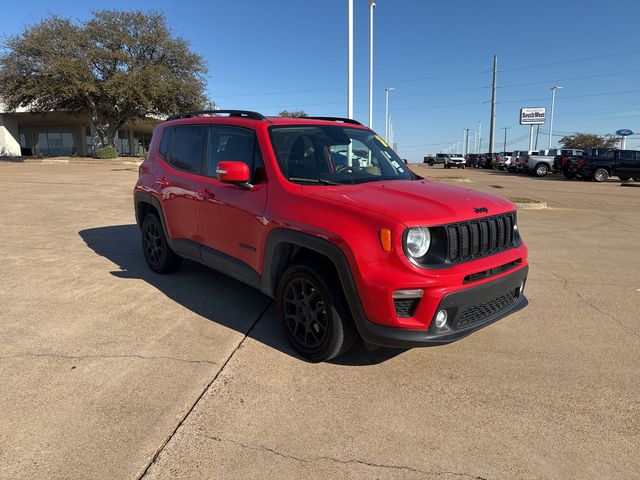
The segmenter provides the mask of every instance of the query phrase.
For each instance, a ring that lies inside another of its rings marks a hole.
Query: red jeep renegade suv
[[[528,272],[527,250],[518,233],[515,206],[503,198],[475,191],[431,182],[413,174],[391,148],[371,130],[354,120],[330,117],[300,118],[265,117],[255,112],[233,110],[184,113],[173,116],[156,128],[146,160],[142,163],[134,192],[135,212],[141,231],[144,256],[151,270],[161,274],[176,271],[184,257],[195,260],[249,284],[276,299],[278,317],[294,349],[311,361],[325,361],[347,352],[359,335],[368,343],[381,346],[406,347],[452,342],[527,305],[523,292]]]

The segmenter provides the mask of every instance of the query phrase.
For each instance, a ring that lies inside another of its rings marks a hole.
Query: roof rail
[[[166,121],[187,118],[206,116],[216,116],[220,114],[226,114],[230,117],[240,117],[258,120],[268,120],[267,118],[258,112],[241,110],[205,110],[201,111],[195,111],[178,113],[167,117]]]
[[[302,118],[306,118],[320,120],[333,121],[347,123],[349,124],[362,125],[359,121],[352,119],[339,117],[321,116],[311,116]]]

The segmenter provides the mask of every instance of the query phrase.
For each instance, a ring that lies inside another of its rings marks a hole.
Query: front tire
[[[345,353],[353,346],[357,337],[357,332],[341,289],[336,286],[340,283],[333,275],[320,266],[309,264],[297,264],[286,270],[279,282],[276,293],[277,313],[286,336],[293,347],[300,355],[312,362],[328,361]]]
[[[596,169],[593,175],[594,180],[597,182],[603,182],[609,179],[609,174],[607,170],[602,168],[597,168],[599,169]]]
[[[547,165],[543,164],[539,165],[537,165],[535,171],[535,175],[538,177],[543,177],[547,175],[549,169],[548,169]]]
[[[169,247],[162,225],[158,216],[153,213],[149,213],[144,217],[141,230],[143,254],[146,261],[151,270],[159,274],[163,274],[175,272],[180,266],[183,258],[178,255]]]

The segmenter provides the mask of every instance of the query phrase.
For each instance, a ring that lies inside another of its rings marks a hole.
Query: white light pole
[[[348,0],[348,67],[347,78],[348,88],[347,111],[347,118],[353,118],[353,0]]]
[[[560,86],[556,86],[558,85],[551,87],[552,95],[551,113],[550,122],[549,136],[548,141],[548,149],[552,148],[551,147],[553,128],[554,114],[555,98],[556,90],[564,87]]]
[[[480,121],[477,123],[479,124],[478,131],[478,152],[476,153],[480,154],[481,144],[481,139],[482,141],[481,134],[482,122]]]
[[[370,53],[369,78],[369,128],[373,129],[373,46],[374,38],[373,34],[374,30],[374,18],[375,0],[369,0],[370,20]]]
[[[389,92],[395,90],[395,88],[391,87],[385,87],[385,140],[388,144],[389,140]]]

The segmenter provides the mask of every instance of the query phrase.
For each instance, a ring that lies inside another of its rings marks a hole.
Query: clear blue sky
[[[577,132],[612,133],[621,127],[640,132],[640,3],[636,0],[613,1],[595,0],[484,1],[378,0],[375,15],[374,129],[384,135],[384,86],[398,88],[391,95],[391,113],[399,155],[412,161],[461,140],[464,127],[476,132],[481,119],[483,150],[487,151],[492,54],[499,56],[496,150],[502,150],[503,127],[508,127],[509,149],[528,147],[528,127],[518,126],[518,114],[520,107],[550,106],[550,87],[556,83],[565,87],[557,95],[554,131],[560,134]],[[82,19],[98,8],[162,10],[175,33],[191,42],[192,48],[205,57],[209,68],[208,85],[210,96],[223,108],[243,108],[273,115],[284,109],[302,109],[313,115],[346,115],[347,0],[309,1],[305,0],[119,1],[32,1],[4,3],[1,35],[12,35],[50,14]],[[365,123],[368,119],[368,0],[355,0],[355,117]],[[640,135],[629,138],[628,147],[640,148]],[[541,134],[539,148],[546,148],[547,136]],[[540,128],[546,133],[548,124]]]

